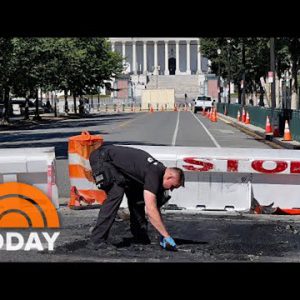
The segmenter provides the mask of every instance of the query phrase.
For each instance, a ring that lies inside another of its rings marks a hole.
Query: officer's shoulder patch
[[[153,158],[149,157],[148,157],[147,161],[150,163],[152,163],[154,161]]]

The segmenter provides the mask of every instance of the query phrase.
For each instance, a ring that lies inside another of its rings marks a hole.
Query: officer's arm
[[[147,190],[144,190],[144,191],[145,211],[149,218],[150,223],[152,224],[163,237],[168,237],[170,236],[166,229],[162,219],[161,215],[157,206],[156,195],[151,192]]]

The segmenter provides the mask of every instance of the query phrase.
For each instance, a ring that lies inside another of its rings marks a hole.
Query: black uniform
[[[92,232],[91,238],[93,242],[97,244],[105,241],[108,237],[109,232],[125,193],[128,200],[128,206],[130,213],[130,225],[131,231],[135,238],[140,239],[144,239],[147,234],[147,221],[145,217],[145,205],[142,191],[147,190],[153,193],[157,196],[158,206],[162,205],[165,198],[163,186],[163,178],[166,167],[154,158],[148,153],[142,150],[128,147],[110,145],[103,146],[91,153],[90,158],[90,163],[97,186],[107,192],[107,198],[100,210],[96,226]]]

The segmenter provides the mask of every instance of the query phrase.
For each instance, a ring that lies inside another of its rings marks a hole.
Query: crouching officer
[[[92,231],[91,238],[94,249],[108,248],[107,239],[112,226],[125,193],[128,201],[128,206],[130,213],[130,229],[136,242],[146,244],[150,243],[147,231],[147,224],[146,213],[150,222],[161,235],[160,242],[161,247],[167,250],[176,250],[176,243],[170,235],[166,228],[160,212],[160,208],[170,197],[166,195],[167,191],[179,188],[180,186],[184,186],[184,172],[179,168],[172,168],[166,167],[148,153],[139,149],[122,146],[105,145],[92,152],[89,159],[94,179],[99,189],[103,189],[107,193],[107,198],[101,207],[98,217],[96,225]]]

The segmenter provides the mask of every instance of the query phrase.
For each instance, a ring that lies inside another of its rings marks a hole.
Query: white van
[[[194,108],[194,113],[196,113],[204,108],[206,110],[211,109],[212,107],[212,101],[211,97],[205,96],[198,96],[197,98],[192,101],[195,101]]]

